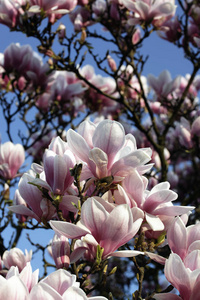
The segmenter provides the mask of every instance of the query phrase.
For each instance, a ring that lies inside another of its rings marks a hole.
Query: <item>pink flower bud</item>
[[[57,234],[55,234],[51,244],[52,256],[55,262],[57,269],[68,268],[70,263],[70,257],[69,259],[70,253],[70,245],[68,240],[69,239],[65,237]]]
[[[134,46],[136,44],[140,41],[141,37],[141,33],[139,28],[137,28],[134,33],[132,37],[132,42]]]
[[[115,60],[109,55],[107,57],[108,64],[111,70],[114,72],[118,69],[117,68]]]

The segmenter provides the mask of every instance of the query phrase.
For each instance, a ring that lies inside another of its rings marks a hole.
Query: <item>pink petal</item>
[[[73,153],[79,157],[82,161],[87,162],[88,162],[89,158],[89,151],[91,150],[90,148],[82,136],[73,130],[71,129],[70,128],[67,132],[67,141],[69,146]]]
[[[52,228],[55,232],[65,236],[66,237],[72,239],[76,239],[80,238],[85,235],[91,232],[86,230],[85,230],[74,224],[66,222],[60,221],[50,221],[50,224]]]
[[[176,253],[182,258],[184,258],[187,250],[187,235],[186,228],[182,220],[178,217],[177,217],[169,228],[167,232],[167,238],[169,246],[172,252]]]
[[[94,147],[100,148],[102,150],[108,155],[109,164],[111,164],[117,152],[121,149],[124,144],[125,140],[125,134],[123,126],[119,123],[114,121],[109,120],[105,120],[101,122],[100,122],[96,129],[94,133],[93,139],[93,143]]]

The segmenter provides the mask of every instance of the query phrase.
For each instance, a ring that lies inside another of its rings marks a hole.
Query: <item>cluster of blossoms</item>
[[[144,233],[147,239],[156,239],[166,231],[169,246],[173,253],[166,259],[151,253],[146,254],[158,262],[165,263],[165,276],[179,291],[184,300],[182,289],[182,280],[177,281],[177,270],[182,269],[187,273],[188,278],[184,284],[188,289],[188,295],[197,290],[192,288],[198,284],[197,276],[190,280],[190,273],[198,269],[198,224],[186,228],[183,222],[179,216],[185,219],[184,215],[190,212],[194,207],[173,206],[173,201],[177,199],[177,194],[169,189],[169,182],[158,183],[149,191],[148,186],[148,180],[144,175],[152,168],[152,164],[148,164],[152,153],[150,148],[137,149],[135,137],[131,134],[125,135],[123,126],[115,121],[105,120],[96,125],[88,120],[81,123],[76,132],[71,129],[66,132],[67,142],[65,142],[58,137],[54,138],[45,152],[43,158],[43,165],[34,163],[31,170],[23,175],[19,183],[19,188],[15,195],[15,205],[10,207],[10,210],[16,213],[22,223],[28,218],[33,218],[45,224],[49,221],[50,225],[56,233],[51,244],[50,251],[57,268],[62,270],[53,273],[38,283],[36,279],[38,273],[32,273],[30,265],[31,253],[25,255],[18,249],[5,252],[2,258],[3,265],[9,270],[2,282],[1,287],[4,294],[10,286],[16,279],[16,285],[21,287],[22,299],[26,299],[41,295],[42,299],[50,295],[59,299],[64,299],[75,292],[86,300],[84,292],[75,283],[75,276],[61,269],[68,268],[73,263],[82,259],[92,263],[99,257],[104,260],[112,256],[123,257],[131,257],[146,253],[129,248],[129,250],[117,250],[122,246],[129,242],[138,234]],[[24,282],[24,276],[31,278],[28,282]],[[106,299],[103,297],[92,297],[88,299]],[[67,286],[58,280],[70,282]],[[57,286],[65,285],[61,291]],[[159,294],[156,299],[164,299]],[[78,177],[80,181],[78,186],[76,181]],[[63,220],[59,220],[61,211]],[[15,294],[17,290],[13,289],[11,293]],[[74,239],[73,250],[71,243]],[[79,172],[76,178],[75,172]]]
[[[34,218],[39,222],[45,222],[50,221],[50,225],[58,234],[70,239],[77,239],[73,252],[69,255],[69,246],[67,252],[71,263],[83,257],[91,261],[95,260],[99,245],[103,249],[102,258],[113,256],[131,256],[138,255],[139,251],[131,250],[115,252],[118,248],[131,240],[139,231],[144,232],[148,238],[158,238],[162,232],[167,230],[174,217],[188,212],[195,207],[174,206],[172,202],[177,199],[177,194],[169,189],[169,183],[165,182],[155,185],[150,192],[147,187],[148,181],[144,174],[152,168],[152,164],[147,164],[151,158],[151,152],[150,148],[137,149],[134,136],[130,134],[125,135],[124,128],[120,123],[106,119],[97,125],[89,121],[85,121],[78,127],[77,132],[71,129],[67,131],[67,143],[58,138],[53,139],[48,149],[46,149],[43,158],[43,165],[33,164],[30,172],[23,175],[19,183],[19,191],[16,195],[16,205],[9,208],[18,215]],[[82,165],[80,176],[80,184],[82,196],[86,199],[82,205],[80,219],[75,225],[73,221],[78,217],[81,202],[80,191],[74,183],[73,172],[77,172],[77,168]],[[58,211],[62,211],[62,216],[67,222],[59,221]]]
[[[179,292],[179,296],[166,293],[152,294],[155,299],[196,300],[200,297],[199,287],[200,281],[199,248],[200,244],[199,223],[186,227],[189,213],[196,207],[195,216],[191,214],[191,222],[199,215],[199,180],[198,171],[200,167],[200,115],[198,94],[200,90],[199,62],[200,32],[200,5],[195,1],[182,1],[181,8],[185,16],[175,17],[176,8],[175,0],[69,0],[1,0],[0,5],[0,22],[13,30],[22,31],[37,38],[41,44],[37,49],[49,59],[46,63],[29,45],[11,44],[0,56],[0,73],[1,103],[7,124],[7,131],[11,140],[11,124],[18,115],[28,130],[28,139],[20,131],[19,136],[24,146],[10,142],[0,145],[0,182],[4,187],[4,191],[0,193],[1,211],[0,221],[5,220],[2,231],[10,223],[17,233],[12,244],[12,236],[8,245],[16,246],[22,228],[34,229],[43,226],[55,233],[48,248],[58,270],[39,281],[38,270],[33,272],[30,264],[32,253],[14,248],[8,252],[1,248],[0,271],[0,299],[54,299],[107,300],[101,296],[93,296],[93,291],[99,288],[115,270],[109,271],[110,265],[121,256],[124,262],[133,261],[140,287],[133,297],[142,298],[141,284],[145,276],[140,268],[140,257],[149,264],[149,258],[164,265],[164,272],[167,279]],[[194,67],[193,74],[173,78],[165,69],[157,78],[151,74],[147,77],[142,75],[145,59],[139,50],[146,38],[154,31],[161,37],[183,49],[186,57],[190,59]],[[94,38],[106,43],[116,47],[100,55],[94,53],[90,42]],[[53,23],[67,15],[75,28],[70,38],[64,24],[60,24],[55,32]],[[20,171],[25,159],[25,150],[33,159],[31,169],[22,175]],[[98,74],[91,65],[83,65],[87,53],[106,76]],[[12,202],[9,198],[9,194],[18,177],[20,177],[18,188]],[[64,49],[54,54],[56,36]],[[95,25],[99,23],[109,35],[97,33]],[[168,245],[171,255],[165,253],[162,242]],[[27,120],[33,111],[33,120]],[[5,99],[8,92],[12,99]],[[99,276],[99,283],[92,282]],[[84,115],[85,122],[78,120]],[[19,222],[15,224],[16,220],[11,212],[15,215]],[[43,21],[47,17],[46,28]],[[64,131],[71,124],[71,129]]]
[[[176,299],[190,300],[199,299],[200,295],[199,286],[200,275],[199,256],[200,252],[199,248],[200,240],[200,223],[186,227],[184,218],[177,217],[172,223],[170,227],[167,232],[167,236],[168,244],[171,250],[171,253],[168,259],[163,258],[158,256],[149,254],[152,258],[161,263],[165,264],[164,272],[167,279],[179,292],[180,296],[173,294],[165,293],[161,294],[157,294],[153,297],[160,300],[163,299],[177,300]]]
[[[83,290],[80,288],[80,284],[76,280],[76,276],[65,270],[61,269],[54,272],[38,282],[39,270],[32,272],[32,268],[30,263],[31,257],[31,253],[26,253],[24,256],[22,251],[17,248],[13,248],[12,250],[4,252],[0,272],[0,299],[10,299],[14,300],[17,299],[28,300],[39,299],[43,300],[47,299],[68,300],[66,299],[95,300],[106,300],[107,298],[101,296],[91,297],[87,297]]]
[[[55,0],[49,3],[49,1],[33,0],[13,0],[15,1],[2,0],[0,6],[0,23],[4,24],[12,28],[18,26],[22,26],[25,15],[29,18],[36,16],[47,17],[50,23],[54,23],[64,15],[69,14],[71,20],[74,25],[75,30],[79,31],[98,22],[98,17],[109,18],[114,21],[117,20],[121,20],[120,12],[126,8],[128,13],[128,19],[123,19],[126,28],[131,28],[139,25],[142,27],[145,23],[145,27],[151,25],[158,30],[159,36],[171,42],[175,42],[179,40],[183,34],[184,28],[176,16],[175,18],[176,6],[174,0],[158,0],[154,1],[130,0],[111,1],[97,0],[91,5],[92,13],[90,13],[86,7],[88,0],[73,0],[67,1],[59,0]],[[182,39],[181,43],[184,47],[189,41],[194,47],[200,47],[199,12],[200,9],[199,4],[186,1],[185,8],[189,17],[189,22],[187,26],[187,39]],[[137,28],[132,37],[133,44],[138,43],[141,38],[139,28]],[[63,39],[63,34],[65,34],[65,28],[61,27],[59,28],[61,40]]]

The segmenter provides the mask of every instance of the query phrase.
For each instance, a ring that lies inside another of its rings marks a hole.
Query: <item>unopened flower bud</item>
[[[117,68],[115,60],[109,55],[107,55],[107,58],[108,64],[111,70],[114,72],[118,69]]]
[[[58,28],[57,30],[59,42],[62,43],[64,38],[65,38],[66,34],[66,29],[65,25],[61,23]]]
[[[132,37],[132,41],[133,45],[137,44],[140,40],[141,39],[141,35],[140,30],[141,29],[137,28],[134,33]]]
[[[57,234],[55,234],[51,244],[52,252],[52,256],[55,262],[57,268],[68,268],[70,263],[70,257],[69,259],[70,253],[70,245],[68,240],[69,239],[65,237]]]

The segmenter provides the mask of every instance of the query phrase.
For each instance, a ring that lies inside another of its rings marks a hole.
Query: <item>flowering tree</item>
[[[2,116],[5,120],[8,141],[0,144],[1,223],[0,234],[0,299],[133,299],[173,299],[196,300],[200,298],[200,240],[199,219],[200,181],[199,177],[200,161],[200,108],[198,95],[200,88],[200,4],[195,0],[135,0],[1,0],[0,5],[0,23],[14,31],[18,31],[37,40],[39,56],[29,45],[10,44],[0,56],[0,99]],[[151,74],[146,78],[142,73],[148,57],[142,56],[143,43],[155,32],[163,39],[184,51],[185,59],[192,64],[192,73],[172,79],[169,71],[165,70],[157,77]],[[29,239],[34,252],[43,251],[43,275],[39,279],[39,270],[32,272],[31,262],[32,251],[23,253],[17,246],[25,230],[30,230]],[[43,228],[52,234],[52,240],[44,247],[39,238],[37,245],[31,240],[31,231],[39,231]],[[31,161],[31,167],[26,169],[25,161]],[[101,44],[101,52],[96,48],[97,42]],[[3,236],[12,232],[7,241]],[[170,293],[174,287],[177,293]],[[84,63],[90,58],[91,64]],[[16,137],[16,125],[19,129]],[[163,284],[163,273],[166,278]]]

